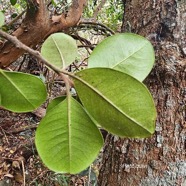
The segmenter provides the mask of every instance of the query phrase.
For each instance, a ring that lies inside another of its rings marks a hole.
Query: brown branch
[[[68,78],[64,75],[70,75],[68,76],[74,77],[74,75],[69,73],[69,72],[62,70],[58,69],[58,68],[51,64],[41,56],[41,55],[38,51],[34,50],[22,43],[14,36],[12,36],[1,30],[0,31],[0,36],[1,36],[6,39],[8,40],[14,44],[16,48],[21,49],[28,52],[30,54],[37,58],[38,60],[43,62],[43,63],[54,71],[63,78],[64,81],[69,81],[69,83],[72,87],[73,86],[73,82]]]
[[[103,7],[106,2],[106,0],[102,0],[98,6],[97,7],[95,11],[94,12],[93,16],[93,20],[96,21],[96,17],[97,17],[99,12]]]
[[[86,0],[73,0],[72,4],[67,14],[63,14],[60,16],[50,18],[49,13],[47,9],[47,6],[44,0],[30,0],[27,2],[29,2],[26,15],[21,26],[15,31],[12,35],[17,37],[18,39],[19,40],[27,46],[34,48],[39,44],[41,44],[50,34],[68,29],[69,27],[74,26],[76,25],[81,17],[81,16]],[[20,47],[15,47],[12,43],[7,41],[8,42],[0,43],[0,68],[4,68],[8,66],[13,62],[19,58],[24,52],[24,49]]]
[[[32,124],[32,125],[21,127],[10,130],[7,130],[9,131],[5,133],[9,134],[14,134],[22,132],[27,130],[36,129],[38,125],[39,124]]]
[[[8,144],[9,144],[9,142],[7,136],[8,135],[16,134],[27,130],[35,130],[38,126],[38,124],[32,124],[32,125],[21,127],[10,130],[4,130],[4,129],[0,127],[3,133],[3,135],[0,134],[0,137],[3,137],[4,136]]]
[[[77,40],[78,40],[83,44],[84,42],[85,45],[83,46],[89,46],[89,47],[92,51],[95,47],[96,46],[92,46],[94,45],[89,41],[86,39],[82,37],[77,34],[75,35],[71,35],[71,37],[72,37]],[[78,45],[78,47],[79,47],[79,46]]]
[[[64,30],[69,28],[70,27],[75,26],[79,21],[81,17],[83,10],[84,7],[86,3],[86,0],[74,0],[67,14],[63,14],[58,16],[53,16],[52,19],[53,23],[53,27],[52,27],[50,32],[52,33]]]
[[[0,31],[0,36],[1,36],[6,39],[13,43],[17,49],[21,49],[28,52],[30,54],[34,56],[39,60],[43,62],[49,67],[55,71],[55,72],[59,74],[60,73],[62,72],[59,69],[52,65],[47,61],[43,58],[39,52],[32,49],[27,46],[19,41],[15,36],[12,36],[1,30]]]
[[[12,35],[17,37],[21,42],[30,47],[34,47],[41,42],[47,33],[50,27],[49,21],[49,14],[45,6],[45,4],[43,0],[41,0],[37,2],[33,1],[28,1],[31,3],[27,5],[27,11],[24,19],[23,22],[19,28],[12,33]],[[13,62],[19,58],[24,52],[24,51],[19,48],[15,48],[15,47],[11,42],[5,41],[0,47],[0,68],[6,67]]]

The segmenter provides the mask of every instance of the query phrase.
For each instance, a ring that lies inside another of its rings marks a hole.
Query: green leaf
[[[76,43],[74,39],[68,35],[61,33],[56,33],[51,35],[45,40],[45,41],[41,49],[41,53],[43,57],[47,60],[53,65],[61,69],[66,67],[72,63],[75,59],[78,53],[77,51],[77,47]]]
[[[58,97],[52,100],[49,104],[47,108],[46,112],[50,111],[52,109],[60,103],[66,99],[66,96],[61,96],[59,97]]]
[[[0,88],[1,102],[1,106],[2,106],[7,109],[14,112],[27,112],[32,111],[38,107],[46,100],[47,94],[45,86],[40,79],[32,75],[22,73],[18,72],[14,72],[4,71],[0,68]]]
[[[66,97],[65,95],[63,96],[57,97],[51,101],[50,102],[47,107],[46,113],[47,112],[52,109],[67,98]],[[75,96],[72,96],[73,98],[79,102],[81,101]]]
[[[3,24],[4,26],[4,20],[5,18],[3,13],[1,11],[0,13],[0,28]]]
[[[10,0],[11,5],[14,6],[17,2],[17,0]]]
[[[43,161],[48,168],[56,172],[76,174],[76,173],[80,172],[86,168],[94,161],[98,154],[102,146],[103,142],[102,136],[98,129],[92,121],[88,116],[81,105],[77,101],[71,97],[69,97],[63,101],[59,104],[55,106],[55,109],[51,109],[42,120],[39,125],[36,132],[36,136],[35,140],[37,149],[40,156]]]
[[[52,6],[53,4],[56,8],[57,4],[55,1],[56,0],[51,0]]]
[[[156,111],[152,97],[147,88],[140,82],[131,76],[127,74],[111,69],[107,68],[91,68],[78,72],[77,75],[80,78],[75,78],[74,81],[76,90],[81,101],[85,108],[94,119],[104,128],[110,132],[119,136],[126,137],[145,137],[149,136],[154,133],[155,127]]]
[[[151,70],[153,66],[155,59],[154,51],[152,46],[150,42],[148,40],[141,36],[135,34],[129,33],[125,33],[123,34],[119,34],[109,37],[103,41],[95,48],[91,54],[88,62],[88,66],[91,67],[106,67],[115,69],[121,71],[130,75],[134,77],[140,81],[143,81],[147,76]]]

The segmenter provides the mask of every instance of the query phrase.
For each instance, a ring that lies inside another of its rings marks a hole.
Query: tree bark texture
[[[99,176],[99,185],[102,186],[186,186],[186,57],[186,1],[166,0],[124,0],[125,8],[124,20],[122,28],[122,32],[133,32],[147,37],[153,43],[156,54],[156,63],[151,73],[145,82],[153,95],[158,115],[156,123],[156,129],[155,133],[152,137],[145,139],[122,139],[112,135],[108,135],[104,148],[102,164]]]
[[[26,2],[28,3],[26,15],[20,27],[11,34],[18,38],[21,42],[30,47],[35,49],[38,45],[42,43],[50,34],[66,30],[70,28],[71,27],[76,25],[80,19],[82,14],[83,8],[86,2],[86,0],[72,0],[72,4],[67,13],[64,13],[60,15],[56,16],[50,16],[49,12],[47,8],[47,1],[45,0],[30,0]],[[11,42],[7,41],[3,42],[0,42],[0,68],[4,68],[8,66],[13,62],[19,58],[24,52],[24,51],[20,49],[15,47]]]

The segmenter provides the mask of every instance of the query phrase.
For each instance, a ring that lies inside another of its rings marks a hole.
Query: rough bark
[[[156,63],[153,70],[145,82],[153,95],[155,102],[158,114],[156,125],[156,132],[151,138],[145,139],[122,139],[108,135],[104,149],[102,164],[99,177],[99,186],[158,186],[162,185],[167,186],[186,186],[186,97],[186,33],[186,5],[184,1],[166,0],[159,0],[155,1],[147,0],[124,0],[125,6],[125,14],[122,29],[124,31],[137,33],[146,37],[153,43],[156,53]]]
[[[63,31],[71,27],[76,25],[80,19],[82,14],[83,8],[86,2],[86,0],[73,0],[73,2],[67,14],[65,13],[59,16],[52,16],[52,18],[51,19],[47,8],[47,4],[45,0],[30,0],[29,2],[28,0],[27,12],[24,20],[20,27],[11,34],[17,37],[17,38],[26,45],[32,48],[34,48],[39,44],[51,34],[56,32]],[[24,51],[17,48],[11,43],[7,41],[5,42],[0,43],[0,68],[5,68],[21,56],[24,52]]]

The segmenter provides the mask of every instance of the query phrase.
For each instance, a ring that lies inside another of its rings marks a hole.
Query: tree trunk
[[[104,149],[102,164],[99,176],[99,186],[145,186],[186,186],[186,57],[186,2],[173,0],[158,0],[154,1],[148,0],[123,0],[125,5],[125,13],[122,31],[137,33],[146,37],[151,41],[154,46],[156,53],[156,63],[154,68],[145,82],[153,95],[155,102],[158,114],[156,125],[156,132],[151,138],[145,139],[122,139],[112,135],[108,135]]]

